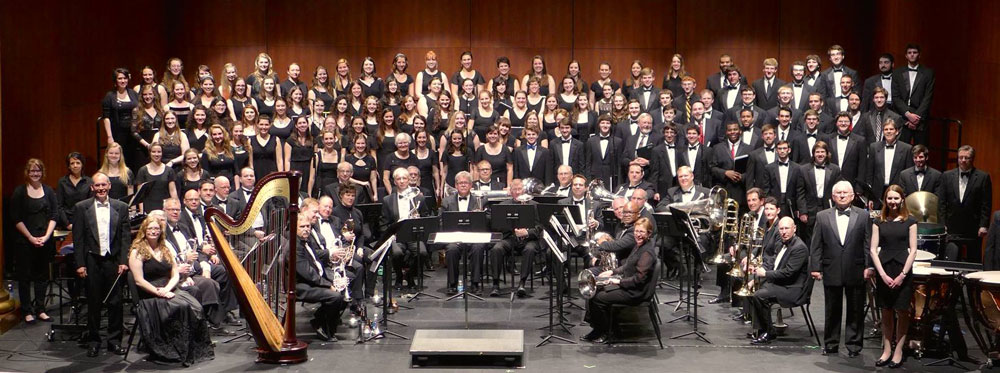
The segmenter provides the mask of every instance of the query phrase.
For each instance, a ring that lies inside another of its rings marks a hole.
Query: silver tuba
[[[541,195],[545,188],[542,181],[536,178],[529,177],[522,180],[523,186],[523,193],[533,195]]]
[[[612,279],[616,278],[620,279],[621,275],[614,275],[607,277],[600,277],[596,275],[590,270],[582,270],[578,276],[578,288],[583,298],[590,299],[602,288],[608,285]]]
[[[609,203],[613,201],[616,196],[612,193],[604,186],[602,180],[596,179],[591,181],[588,185],[588,193],[591,199],[595,201],[607,202]]]

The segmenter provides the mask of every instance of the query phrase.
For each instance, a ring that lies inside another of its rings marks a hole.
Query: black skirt
[[[876,281],[876,292],[875,297],[877,306],[882,309],[890,309],[900,311],[906,311],[911,309],[911,299],[914,291],[913,287],[912,270],[904,279],[903,283],[897,288],[891,288],[879,277]],[[895,261],[890,261],[882,264],[885,273],[892,278],[896,278],[902,270],[903,265]]]

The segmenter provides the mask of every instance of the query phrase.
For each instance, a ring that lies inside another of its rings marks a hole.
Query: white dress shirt
[[[814,168],[815,180],[817,192],[817,196],[821,199],[824,198],[825,180],[825,168],[821,169],[822,168]]]
[[[397,206],[398,220],[401,220],[409,218],[409,213],[411,208],[409,199],[399,197],[401,198],[397,198]]]
[[[563,165],[569,165],[569,156],[571,144],[571,139],[561,139],[561,156]]]
[[[693,147],[689,146],[687,151],[688,157],[688,166],[693,173],[697,164],[696,160],[698,152],[699,145],[695,144]]]
[[[778,167],[779,175],[780,193],[785,194],[787,189],[788,173],[789,168],[791,165],[787,163],[788,161],[787,159],[783,161],[778,160],[779,164]],[[785,162],[785,166],[782,165],[781,162]]]
[[[912,93],[912,91],[914,87],[914,83],[916,79],[918,72],[914,70],[908,70],[909,83],[909,93],[913,94]],[[915,69],[919,67],[919,65],[916,66],[908,67],[908,69]],[[908,104],[909,106],[909,101]]]
[[[535,159],[535,155],[537,151],[537,148],[538,144],[536,143],[535,145],[536,147],[532,149],[531,148],[527,149],[526,154],[527,152],[527,158],[529,169],[530,172],[531,170],[532,172]]]
[[[838,236],[840,240],[841,245],[845,244],[846,239],[847,231],[849,223],[849,216],[840,214],[839,209],[835,208],[834,211],[838,232]]]
[[[777,270],[780,263],[786,253],[787,249],[787,245],[783,244],[775,259],[775,261],[772,270]]]
[[[959,198],[960,202],[964,202],[964,198],[966,191],[968,180],[971,176],[967,177],[963,177],[961,174],[961,169],[959,169],[960,172],[958,180],[959,182]]]
[[[98,232],[100,251],[101,256],[105,256],[109,255],[111,250],[110,245],[111,222],[110,217],[110,201],[109,199],[102,203],[95,198],[95,210]]]
[[[601,154],[602,159],[605,158],[609,142],[611,141],[610,136],[608,137],[603,137],[603,136],[599,138],[599,143]]]
[[[894,159],[895,150],[886,148],[884,150],[884,163],[883,178],[884,186],[888,186],[890,182],[891,174],[892,163]]]
[[[463,212],[467,212],[469,211],[469,207],[470,199],[468,195],[463,198],[463,196],[459,195],[457,197],[458,211]]]

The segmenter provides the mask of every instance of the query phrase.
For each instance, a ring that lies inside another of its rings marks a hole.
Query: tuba
[[[585,269],[578,274],[578,288],[583,298],[590,299],[602,288],[610,284],[611,280],[616,278],[620,279],[621,275],[614,275],[606,277],[600,277],[594,274],[591,270]]]
[[[609,203],[613,201],[616,196],[612,193],[605,187],[600,179],[596,179],[591,181],[588,185],[588,193],[590,197],[593,201],[598,201],[605,202]]]
[[[523,179],[523,194],[538,195],[542,194],[545,188],[542,181],[536,178],[530,177]]]

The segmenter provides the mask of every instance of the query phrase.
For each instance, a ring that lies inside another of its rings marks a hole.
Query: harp
[[[205,214],[209,232],[221,262],[227,270],[248,329],[256,342],[258,355],[257,362],[274,363],[299,363],[307,360],[307,343],[297,340],[295,332],[295,233],[298,210],[298,192],[301,173],[297,171],[271,173],[257,182],[241,214],[235,219],[216,208],[208,208]],[[255,235],[256,230],[267,235],[261,238]]]

